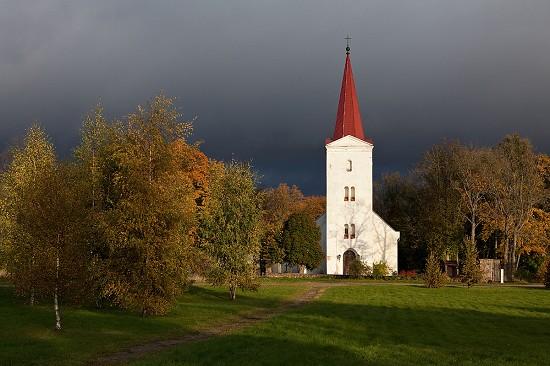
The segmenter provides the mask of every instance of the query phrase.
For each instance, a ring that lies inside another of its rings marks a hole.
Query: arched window
[[[351,233],[350,237],[351,239],[355,239],[355,224],[351,224]]]
[[[348,159],[347,161],[348,163],[347,171],[350,172],[352,171],[352,161]]]
[[[351,187],[350,192],[350,201],[355,201],[355,187]]]
[[[349,237],[349,227],[346,223],[344,226],[344,239],[348,239]]]
[[[349,199],[349,188],[347,185],[344,189],[344,201],[348,201]]]

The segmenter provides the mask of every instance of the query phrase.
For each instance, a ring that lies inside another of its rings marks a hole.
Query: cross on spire
[[[352,38],[351,37],[349,33],[346,38],[345,38],[347,46],[346,47],[346,54],[349,55],[350,53],[350,42]]]

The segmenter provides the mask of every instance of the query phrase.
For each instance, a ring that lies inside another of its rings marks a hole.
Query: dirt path
[[[332,284],[316,283],[309,283],[310,288],[303,293],[292,299],[284,302],[276,308],[258,310],[244,315],[230,322],[224,323],[176,338],[171,339],[154,341],[134,346],[121,351],[100,357],[89,363],[91,365],[113,365],[134,360],[151,353],[171,348],[177,345],[208,339],[217,336],[227,334],[233,331],[242,329],[272,318],[285,312],[293,308],[298,307],[312,301],[320,296]]]

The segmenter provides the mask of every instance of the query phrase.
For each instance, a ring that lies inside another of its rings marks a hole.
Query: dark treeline
[[[107,121],[100,106],[96,108],[84,119],[80,143],[70,160],[60,162],[45,132],[38,126],[31,127],[22,143],[1,157],[2,173],[0,177],[0,270],[6,271],[18,294],[31,305],[37,302],[53,302],[57,329],[61,329],[61,303],[117,307],[149,315],[166,313],[174,303],[176,298],[198,274],[214,285],[227,285],[231,299],[235,298],[237,289],[252,290],[258,287],[257,277],[260,260],[292,260],[294,264],[312,266],[311,260],[291,253],[299,249],[284,247],[282,231],[291,214],[300,212],[307,218],[298,222],[310,227],[322,209],[322,198],[305,198],[296,187],[282,186],[276,189],[258,190],[257,176],[248,163],[234,162],[224,163],[210,159],[201,152],[198,145],[188,143],[193,123],[182,120],[171,99],[161,95],[121,120]],[[285,194],[292,191],[292,210],[287,205]]]
[[[525,277],[534,277],[542,275],[544,261],[550,247],[550,156],[535,153],[528,140],[516,135],[509,135],[493,148],[479,148],[462,145],[456,142],[445,142],[430,149],[414,170],[405,176],[395,173],[384,176],[376,188],[375,208],[395,228],[401,232],[399,244],[399,268],[422,270],[427,257],[432,254],[439,260],[457,260],[464,266],[470,258],[500,258],[504,266],[507,280],[512,280],[517,273]]]

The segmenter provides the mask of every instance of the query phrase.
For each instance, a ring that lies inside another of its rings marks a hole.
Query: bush
[[[399,270],[398,276],[404,279],[415,279],[417,276],[417,271],[415,270],[401,270],[400,272]]]
[[[354,259],[350,264],[349,269],[349,273],[350,277],[354,278],[358,278],[362,276],[369,275],[371,271],[371,268],[360,260],[358,259]]]
[[[475,243],[471,241],[468,236],[464,241],[465,257],[463,266],[462,270],[461,281],[466,284],[467,284],[468,288],[475,284],[480,282],[482,275],[478,259],[478,255]]]
[[[429,288],[438,288],[444,286],[448,279],[446,274],[442,272],[440,266],[439,261],[434,253],[430,253],[427,259],[426,264],[424,278],[425,285]]]
[[[373,263],[372,273],[373,277],[378,278],[380,278],[386,276],[390,273],[391,269],[390,268],[385,261],[381,261],[377,263]]]

